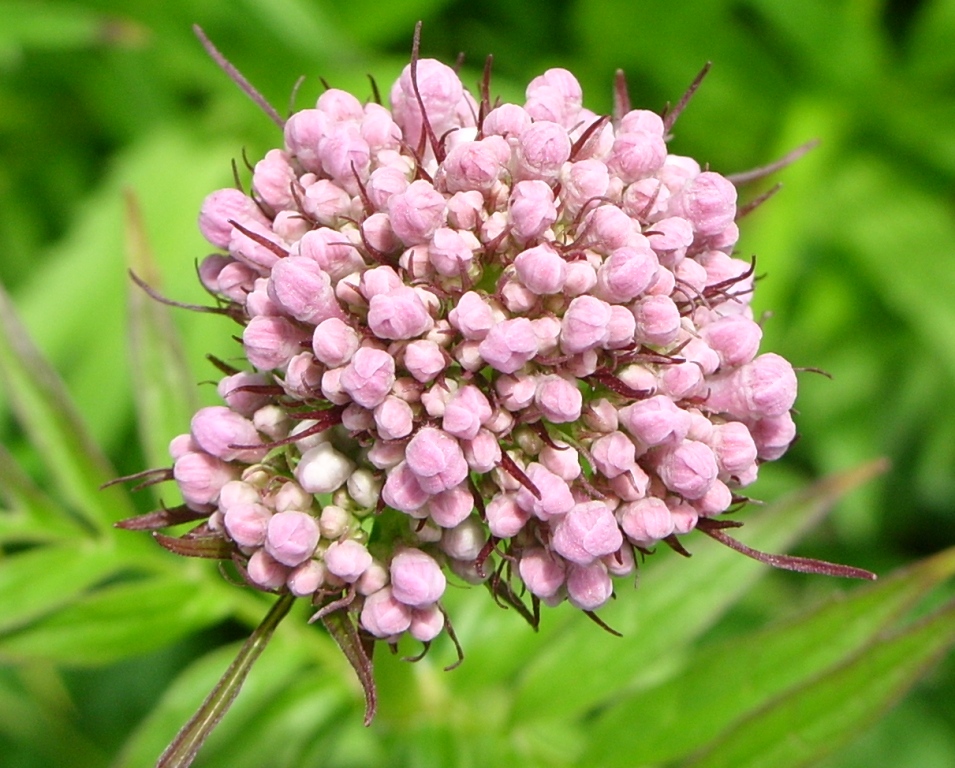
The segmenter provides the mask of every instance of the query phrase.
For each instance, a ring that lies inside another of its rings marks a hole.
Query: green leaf
[[[0,657],[13,660],[42,659],[73,665],[102,664],[154,650],[188,634],[216,623],[229,614],[232,607],[219,590],[205,589],[201,582],[174,577],[158,577],[116,584],[91,593],[60,611],[0,640]]]
[[[610,698],[621,688],[661,678],[682,662],[688,644],[716,620],[730,606],[765,572],[766,567],[715,543],[693,536],[684,543],[694,553],[689,562],[671,555],[668,562],[659,563],[655,554],[643,567],[637,595],[624,595],[599,613],[601,618],[625,636],[616,638],[589,625],[568,631],[566,622],[541,642],[541,653],[527,665],[516,684],[515,720],[531,720],[582,712]],[[778,551],[788,547],[817,522],[842,495],[883,469],[880,461],[825,479],[786,501],[755,511],[738,537],[748,545],[764,551]],[[586,666],[586,673],[576,677],[573,686],[566,685],[564,674],[570,659]],[[580,622],[579,612],[570,610],[571,621]]]
[[[787,691],[842,663],[871,643],[924,595],[955,572],[955,549],[951,549],[870,587],[858,589],[847,598],[838,594],[816,609],[793,620],[747,636],[737,637],[716,648],[701,648],[675,679],[615,700],[612,706],[598,717],[590,729],[592,748],[588,755],[600,766],[634,766],[637,754],[641,764],[651,765],[670,761],[695,751],[740,719]],[[639,732],[627,726],[632,723],[640,723]],[[730,669],[732,685],[726,685]]]
[[[130,515],[133,510],[127,493],[118,487],[100,490],[101,485],[115,476],[106,459],[89,436],[56,372],[49,366],[31,342],[17,317],[7,294],[0,287],[0,380],[7,390],[18,417],[39,454],[50,481],[56,485],[68,503],[100,534],[112,536],[109,520]]]
[[[158,467],[168,463],[168,444],[171,436],[182,431],[199,406],[192,377],[185,360],[185,352],[169,307],[153,299],[131,280],[128,287],[130,315],[129,340],[134,399],[140,436],[148,465]],[[138,200],[133,191],[128,191],[126,197],[127,248],[129,265],[135,274],[158,292],[162,293],[158,266],[149,245]]]
[[[880,638],[850,661],[771,703],[712,743],[698,757],[683,764],[684,768],[793,768],[812,765],[867,727],[919,679],[924,672],[955,643],[955,606],[950,605],[907,631]]]
[[[0,632],[8,633],[35,619],[72,603],[91,586],[103,580],[129,564],[113,549],[87,542],[75,542],[68,545],[46,546],[0,558],[0,605],[4,606],[0,614]]]

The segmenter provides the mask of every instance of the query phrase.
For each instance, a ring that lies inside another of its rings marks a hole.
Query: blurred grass
[[[550,65],[575,71],[591,109],[608,110],[613,71],[626,70],[634,104],[658,110],[679,97],[705,61],[715,62],[709,78],[677,125],[671,148],[728,173],[764,164],[814,136],[821,147],[777,176],[784,191],[743,221],[742,255],[757,254],[761,280],[756,306],[774,314],[766,323],[765,347],[832,374],[831,380],[805,372],[798,404],[801,441],[778,467],[769,468],[757,494],[770,498],[809,479],[880,455],[890,457],[892,472],[849,499],[805,547],[806,552],[883,571],[955,543],[955,44],[955,0],[807,0],[796,4],[767,0],[557,0],[445,0],[206,0],[45,2],[0,2],[0,280],[10,291],[31,335],[61,374],[95,436],[121,472],[136,471],[147,461],[135,446],[133,375],[127,366],[123,194],[129,188],[138,198],[164,293],[184,301],[201,301],[192,263],[207,252],[193,222],[204,194],[231,181],[230,159],[255,158],[281,141],[270,122],[209,62],[190,30],[196,22],[282,113],[297,77],[306,74],[296,104],[306,106],[322,89],[318,79],[369,96],[368,73],[386,90],[407,59],[414,21],[424,20],[423,54],[451,61],[464,51],[464,81],[474,83],[487,53],[495,54],[495,90],[507,99],[519,99],[525,82]],[[884,765],[940,766],[955,763],[955,671],[948,662],[867,738],[832,758],[829,766]],[[115,752],[126,730],[102,725],[121,715],[125,696],[158,696],[163,679],[132,676],[127,665],[74,679],[69,698],[94,724],[89,751]],[[781,575],[768,579],[714,631],[715,636],[785,614],[835,587],[817,580]],[[176,315],[193,381],[212,378],[203,354],[232,355],[231,326],[219,318]],[[0,735],[6,765],[47,766],[35,743]],[[32,466],[5,403],[0,400],[2,443]],[[889,748],[901,732],[921,751],[900,755]],[[204,401],[215,399],[212,386],[195,392]],[[187,657],[179,646],[167,658]]]

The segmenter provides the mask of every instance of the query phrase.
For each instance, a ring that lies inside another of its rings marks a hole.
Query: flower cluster
[[[440,603],[448,571],[473,584],[484,581],[507,602],[569,603],[590,613],[611,598],[614,578],[633,573],[640,556],[662,541],[680,549],[677,538],[733,507],[764,461],[781,457],[796,434],[790,413],[797,391],[793,367],[779,355],[758,353],[762,332],[751,311],[752,265],[731,255],[738,236],[736,188],[728,179],[667,150],[669,123],[653,112],[622,107],[612,119],[583,108],[581,86],[567,70],[551,69],[528,84],[525,103],[493,105],[468,93],[454,70],[434,60],[414,59],[391,89],[391,110],[332,88],[284,123],[284,148],[271,150],[254,167],[250,193],[226,188],[206,197],[198,223],[205,238],[222,251],[203,260],[199,278],[225,311],[241,323],[244,353],[253,371],[227,368],[218,389],[226,405],[200,409],[187,433],[172,440],[173,473],[190,516],[209,518],[193,536],[215,539],[252,586],[308,598],[322,611],[345,609],[364,633],[393,642],[406,633],[427,644],[449,625]]]

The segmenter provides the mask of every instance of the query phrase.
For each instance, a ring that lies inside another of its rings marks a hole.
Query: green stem
[[[200,748],[232,704],[254,663],[262,653],[276,628],[289,611],[295,599],[292,594],[285,594],[278,600],[242,647],[238,655],[197,711],[159,758],[155,768],[189,768]]]

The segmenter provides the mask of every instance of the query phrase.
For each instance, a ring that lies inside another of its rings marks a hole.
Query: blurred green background
[[[204,194],[231,183],[230,162],[244,153],[253,161],[282,141],[274,127],[207,57],[190,29],[195,22],[283,114],[298,76],[305,75],[294,104],[309,107],[326,82],[368,98],[372,74],[384,93],[407,61],[414,22],[424,20],[422,54],[452,63],[463,51],[462,80],[475,85],[486,55],[494,54],[494,93],[520,101],[526,81],[550,66],[567,67],[582,81],[587,107],[608,112],[615,69],[626,71],[634,105],[657,110],[678,99],[705,61],[714,68],[675,128],[670,148],[728,174],[766,163],[814,137],[822,143],[799,163],[743,193],[748,200],[780,180],[781,194],[742,221],[741,255],[758,257],[757,309],[769,312],[764,348],[833,375],[801,374],[797,421],[802,438],[782,463],[767,472],[756,495],[766,500],[828,473],[885,455],[892,470],[847,498],[798,550],[884,572],[955,544],[955,0],[526,0],[348,0],[204,0],[45,2],[0,0],[0,275],[34,341],[60,373],[95,438],[121,474],[161,463],[166,436],[137,437],[133,392],[137,379],[128,362],[125,192],[136,195],[157,266],[151,282],[179,301],[203,302],[192,265],[208,251],[194,224]],[[45,740],[83,738],[74,765],[107,765],[177,672],[203,651],[243,636],[248,629],[232,619],[145,656],[54,671],[42,665],[0,669],[10,700],[0,695],[0,761],[5,767],[63,765]],[[955,766],[955,663],[937,664],[901,706],[827,760],[826,766]],[[712,629],[710,642],[789,614],[841,586],[813,577],[771,574]],[[204,354],[234,355],[233,326],[221,318],[177,313],[192,382],[214,378]],[[0,437],[39,482],[40,463],[0,398]],[[34,711],[17,698],[21,694],[55,715],[64,730],[51,736],[16,720]],[[341,748],[335,765],[361,765],[367,754]],[[214,402],[214,387],[189,390],[201,402]],[[568,686],[577,669],[568,660]]]

